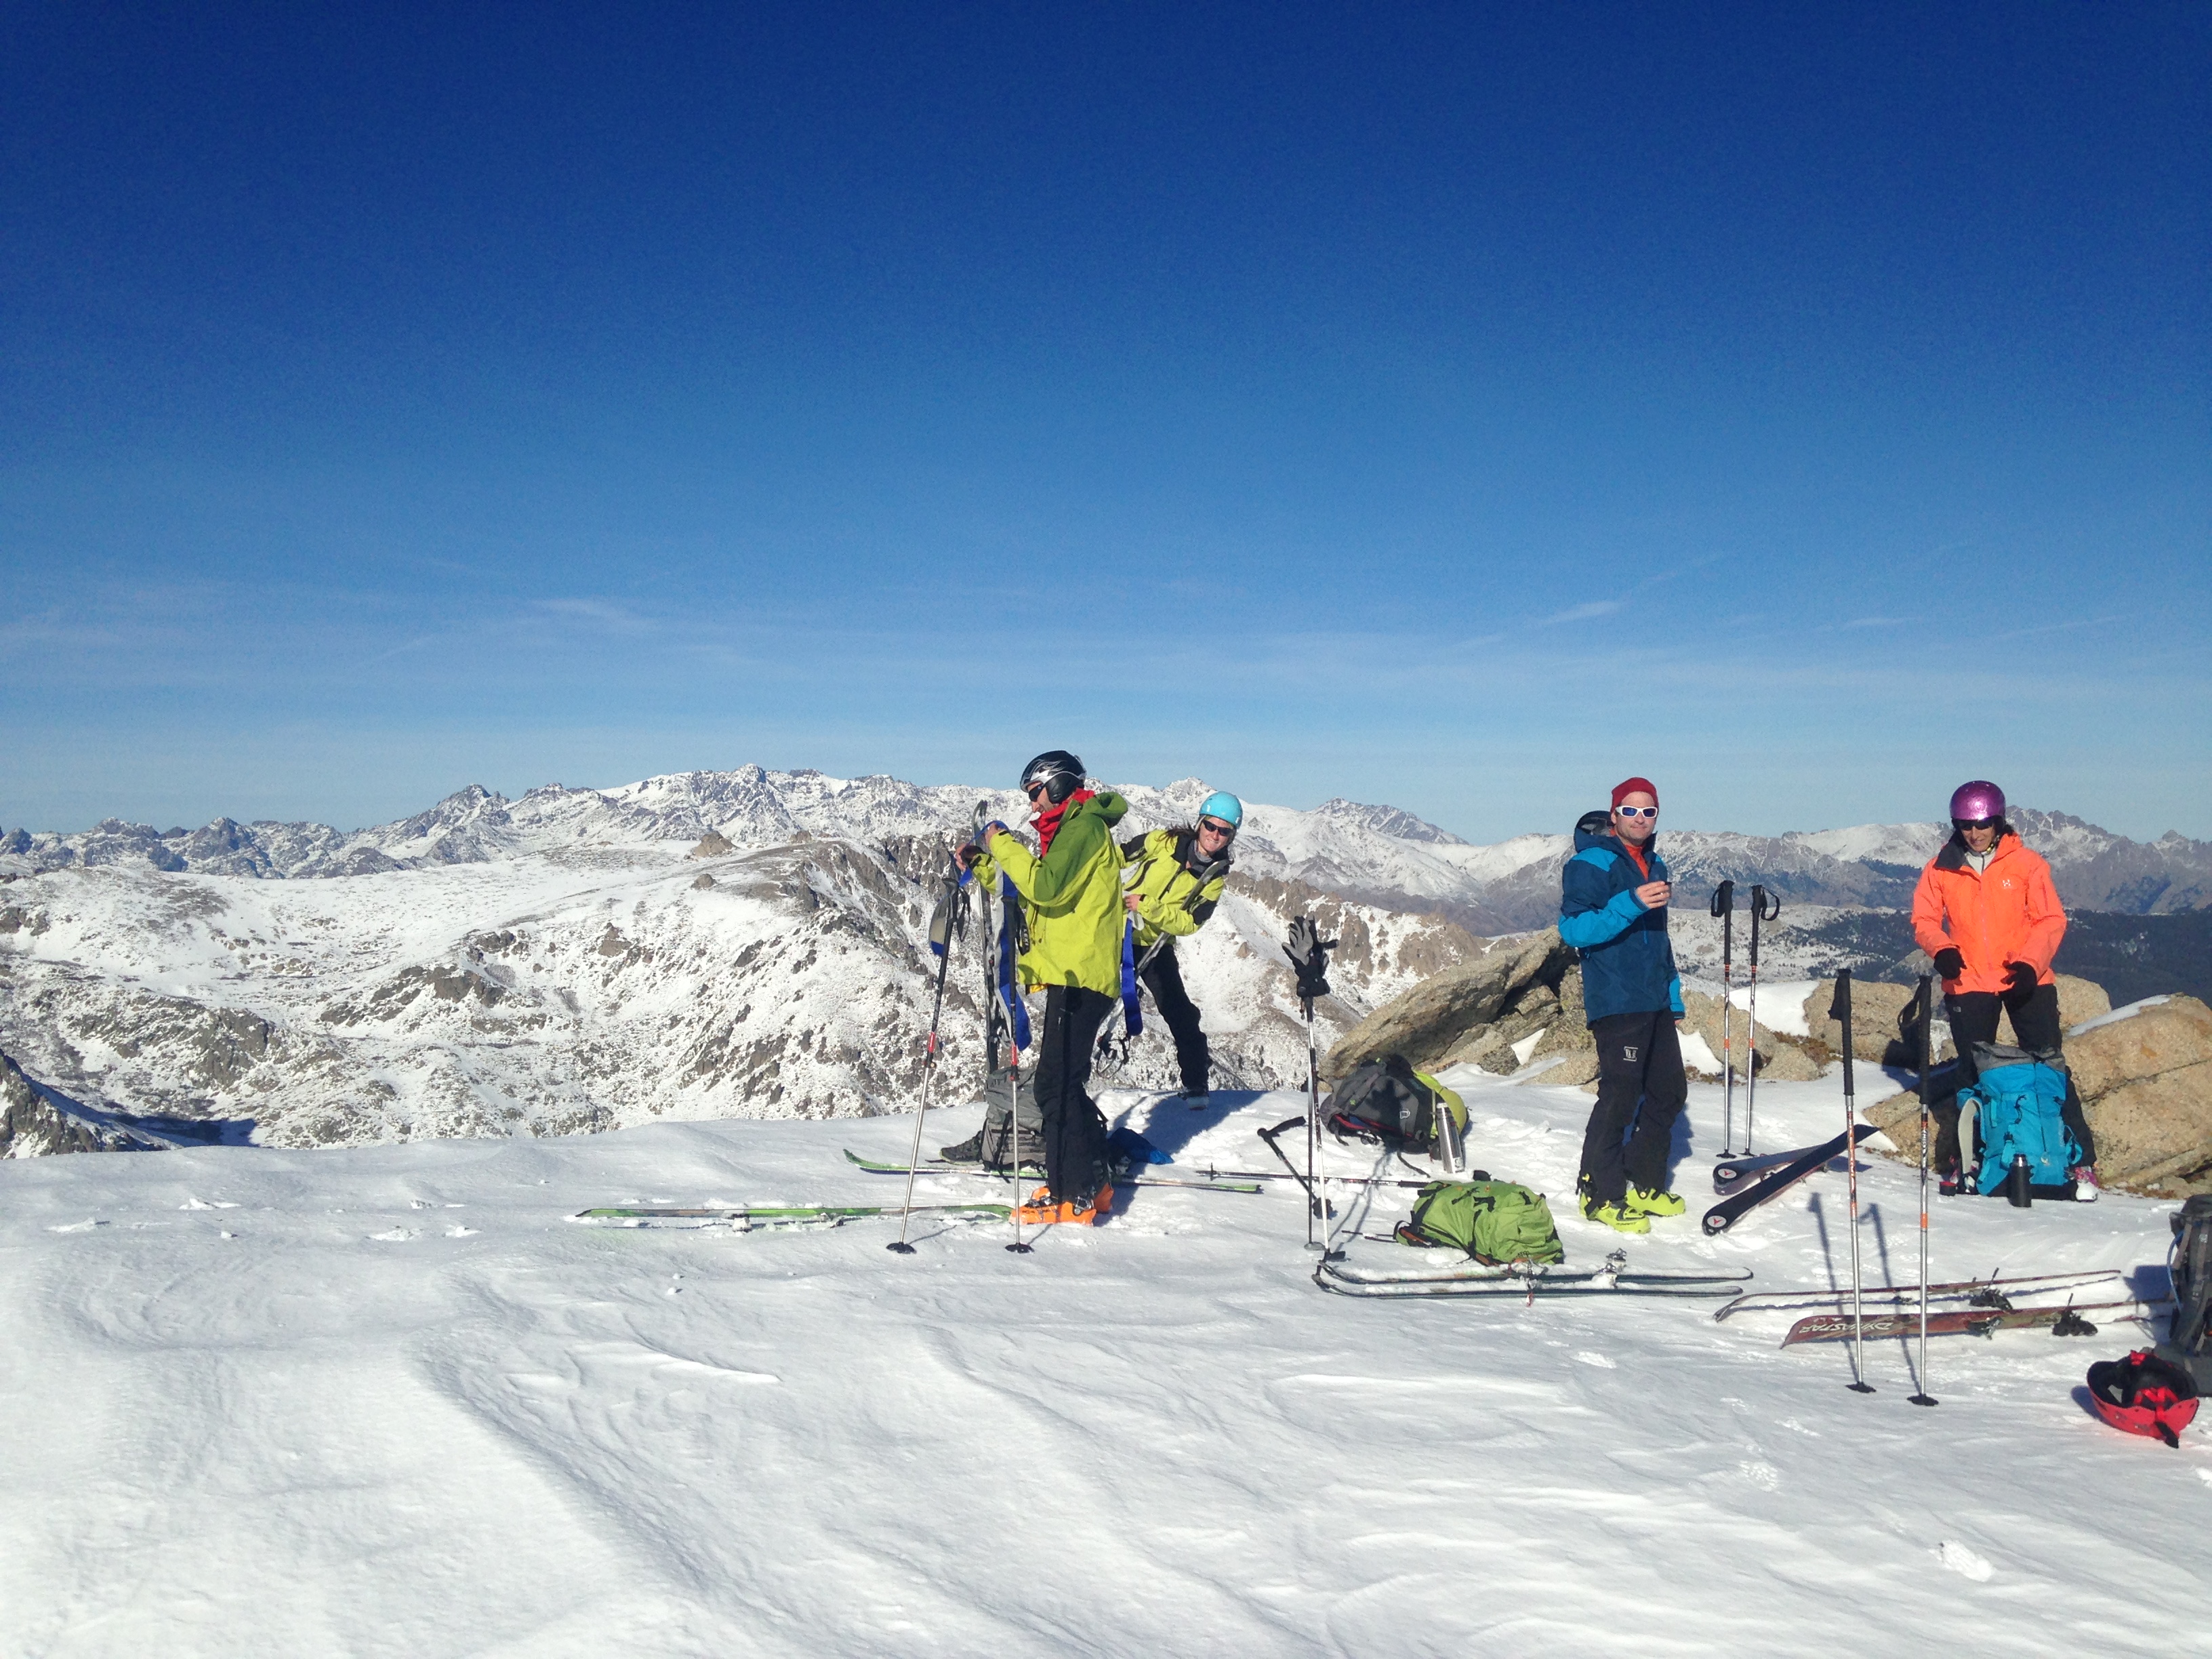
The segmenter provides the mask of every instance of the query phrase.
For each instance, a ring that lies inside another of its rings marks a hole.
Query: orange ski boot
[[[1066,1224],[1097,1224],[1110,1209],[1114,1193],[1110,1183],[1103,1184],[1095,1196],[1086,1200],[1054,1200],[1048,1187],[1040,1187],[1018,1211],[1019,1218],[1027,1224],[1043,1225]]]

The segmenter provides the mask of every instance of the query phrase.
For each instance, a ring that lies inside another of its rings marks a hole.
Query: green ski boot
[[[1624,1234],[1646,1234],[1651,1230],[1649,1217],[1617,1202],[1595,1203],[1585,1196],[1580,1206],[1586,1218],[1598,1222]]]

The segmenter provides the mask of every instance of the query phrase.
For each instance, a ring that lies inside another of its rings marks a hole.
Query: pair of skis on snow
[[[2012,1297],[2074,1291],[2119,1279],[2117,1268],[1951,1282],[1928,1285],[1929,1302],[1964,1302],[1966,1306],[1928,1314],[1928,1334],[1994,1336],[1998,1330],[2050,1328],[2058,1335],[2094,1335],[2097,1327],[2083,1316],[2098,1313],[2110,1318],[2130,1317],[2145,1304],[2134,1301],[2027,1307],[2014,1306]],[[1804,1343],[1911,1335],[1920,1328],[1917,1313],[1872,1314],[1858,1319],[1841,1311],[1810,1315],[1794,1322],[1779,1346],[1787,1347]],[[1743,1293],[1715,1312],[1717,1322],[1746,1312],[1788,1311],[1801,1308],[1837,1307],[1853,1299],[1848,1288],[1828,1291],[1784,1291]],[[1902,1308],[1917,1302],[1922,1290],[1917,1285],[1866,1287],[1857,1294],[1860,1301]]]
[[[1870,1125],[1854,1125],[1850,1132],[1819,1144],[1780,1153],[1723,1160],[1714,1166],[1713,1186],[1721,1200],[1705,1212],[1701,1225],[1708,1237],[1725,1232],[1747,1213],[1773,1200],[1821,1170],[1849,1148],[1855,1157],[1857,1142],[1879,1132]]]
[[[769,1227],[795,1228],[837,1226],[848,1221],[890,1217],[930,1217],[955,1221],[1008,1221],[1012,1211],[1007,1204],[984,1202],[878,1206],[608,1206],[587,1209],[569,1218],[580,1224],[631,1228],[698,1228],[726,1225],[741,1231]],[[1188,1180],[1146,1176],[1117,1178],[1115,1187],[1165,1188],[1253,1194],[1264,1190],[1260,1179]],[[969,1174],[1002,1181],[1005,1173],[978,1165],[956,1164],[941,1159],[923,1160],[917,1167],[931,1174]],[[870,1174],[907,1175],[909,1165],[868,1159],[848,1149],[843,1155],[853,1164]],[[1041,1176],[1042,1171],[1025,1169],[1017,1173],[1023,1176]]]
[[[1596,1271],[1565,1271],[1555,1266],[1524,1262],[1494,1266],[1464,1259],[1443,1267],[1409,1264],[1370,1267],[1333,1255],[1323,1256],[1313,1275],[1317,1286],[1337,1294],[1372,1297],[1519,1297],[1528,1302],[1555,1297],[1625,1296],[1714,1298],[1735,1296],[1752,1275],[1748,1269],[1705,1274],[1653,1273],[1630,1271],[1624,1253],[1616,1249]]]

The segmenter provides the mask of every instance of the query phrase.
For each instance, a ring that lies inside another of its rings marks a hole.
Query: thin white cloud
[[[1588,602],[1577,605],[1540,620],[1535,625],[1541,627],[1557,626],[1592,619],[1617,612],[1623,608],[1624,601],[1609,599]]]
[[[587,599],[559,599],[532,601],[532,609],[556,616],[595,623],[612,632],[629,635],[639,635],[655,631],[659,624],[623,605],[604,600]]]
[[[1910,625],[1913,619],[1909,617],[1871,616],[1852,619],[1839,625],[1843,629],[1852,629]]]

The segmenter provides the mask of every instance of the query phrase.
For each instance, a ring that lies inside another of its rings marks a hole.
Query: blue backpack
[[[2002,1044],[1975,1045],[1974,1054],[1979,1082],[1958,1092],[1962,1115],[1970,1108],[1976,1115],[1972,1136],[1961,1143],[1976,1148],[1975,1190],[1986,1196],[2001,1189],[2016,1157],[2025,1155],[2033,1187],[2059,1187],[2069,1182],[2069,1171],[2084,1161],[2081,1150],[2061,1118],[2068,1080],[2063,1059],[2054,1052],[2031,1052]]]

